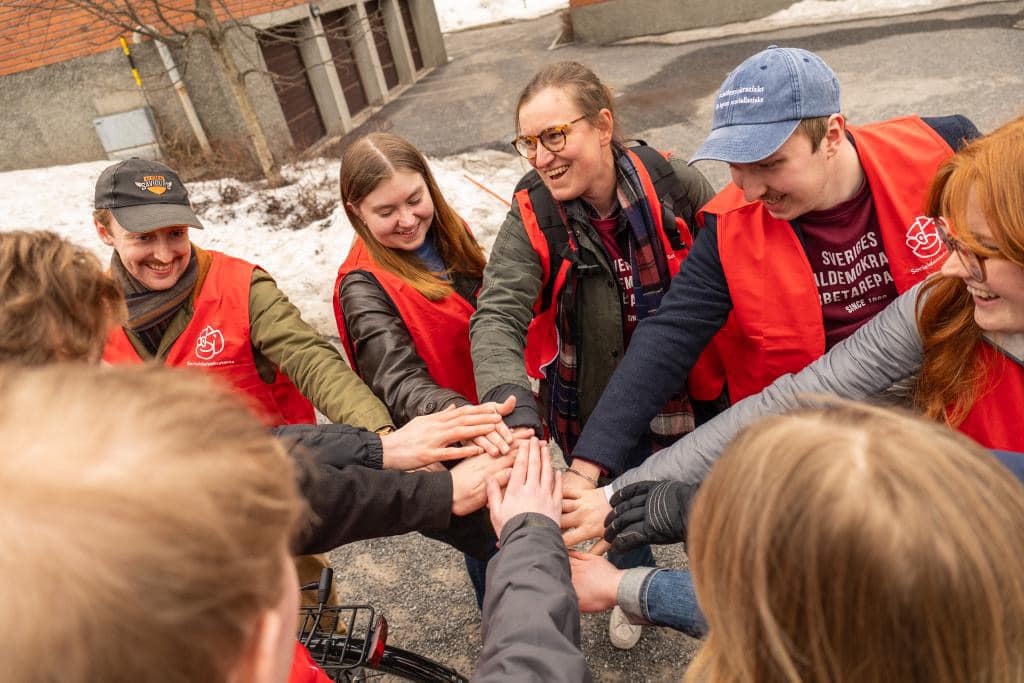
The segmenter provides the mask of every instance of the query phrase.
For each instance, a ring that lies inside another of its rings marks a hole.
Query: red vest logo
[[[197,338],[195,352],[196,357],[202,360],[210,360],[219,354],[224,351],[225,343],[223,334],[218,330],[208,324],[202,331]]]
[[[926,216],[918,216],[906,233],[906,244],[918,258],[926,261],[942,254],[944,247],[939,237],[934,219]]]

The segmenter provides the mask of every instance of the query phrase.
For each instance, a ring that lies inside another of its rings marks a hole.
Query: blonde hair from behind
[[[204,375],[157,367],[98,367],[59,365],[38,369],[9,370],[0,376],[0,622],[6,625],[0,653],[6,680],[114,683],[158,679],[169,683],[228,680],[262,614],[281,600],[287,564],[281,561],[304,506],[297,491],[292,463],[281,447],[233,394]]]
[[[405,280],[431,301],[442,299],[452,292],[452,284],[429,271],[414,253],[387,248],[380,244],[353,209],[382,183],[401,171],[418,173],[424,180],[435,210],[428,239],[433,239],[449,273],[458,273],[473,278],[481,278],[485,262],[482,248],[468,231],[466,224],[446,201],[431,172],[425,157],[410,142],[394,134],[375,132],[358,139],[344,151],[340,171],[340,195],[347,215],[356,233],[366,245],[373,259],[382,267]]]
[[[727,449],[702,486],[691,515],[689,551],[698,598],[708,620],[710,635],[687,673],[686,681],[844,683],[918,682],[923,683],[1008,682],[1024,679],[1024,487],[986,451],[949,429],[912,416],[830,399],[829,405],[765,419],[742,433]]]
[[[105,273],[99,261],[91,252],[47,231],[13,231],[0,233],[0,317],[0,362],[22,365],[38,365],[59,360],[99,361],[110,328],[123,322],[127,315],[122,291],[117,283]]]

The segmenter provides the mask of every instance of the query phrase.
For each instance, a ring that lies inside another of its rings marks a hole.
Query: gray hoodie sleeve
[[[830,394],[853,400],[864,400],[883,392],[897,382],[916,374],[921,362],[922,348],[916,321],[916,303],[921,287],[920,283],[904,293],[874,318],[828,352],[796,374],[783,375],[760,393],[748,397],[669,447],[656,453],[639,466],[618,477],[611,485],[615,491],[633,482],[649,480],[675,480],[691,483],[702,481],[725,447],[745,427],[763,416],[782,413],[797,406],[801,396],[811,394]]]

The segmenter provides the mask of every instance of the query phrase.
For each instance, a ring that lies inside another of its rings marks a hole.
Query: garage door
[[[297,23],[274,28],[272,33],[260,33],[259,41],[264,60],[273,78],[275,90],[296,148],[306,149],[327,134],[300,52],[297,39]]]
[[[411,14],[410,0],[399,0],[399,5],[401,12],[403,23],[415,68],[418,71],[423,68],[423,61]]]
[[[321,19],[339,80],[350,115],[354,115],[364,110],[368,105],[368,99],[356,63],[351,41],[354,19],[352,7],[321,15]]]
[[[386,84],[389,90],[397,86],[399,81],[395,60],[392,52],[384,22],[383,10],[380,0],[365,3],[365,9],[368,16],[374,41],[384,75]]]

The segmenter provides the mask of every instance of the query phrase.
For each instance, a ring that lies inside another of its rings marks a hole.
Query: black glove
[[[685,542],[690,504],[700,486],[674,481],[645,481],[627,485],[612,496],[609,502],[613,509],[606,518],[604,539],[612,545],[612,550],[619,554],[647,544],[668,544]]]

